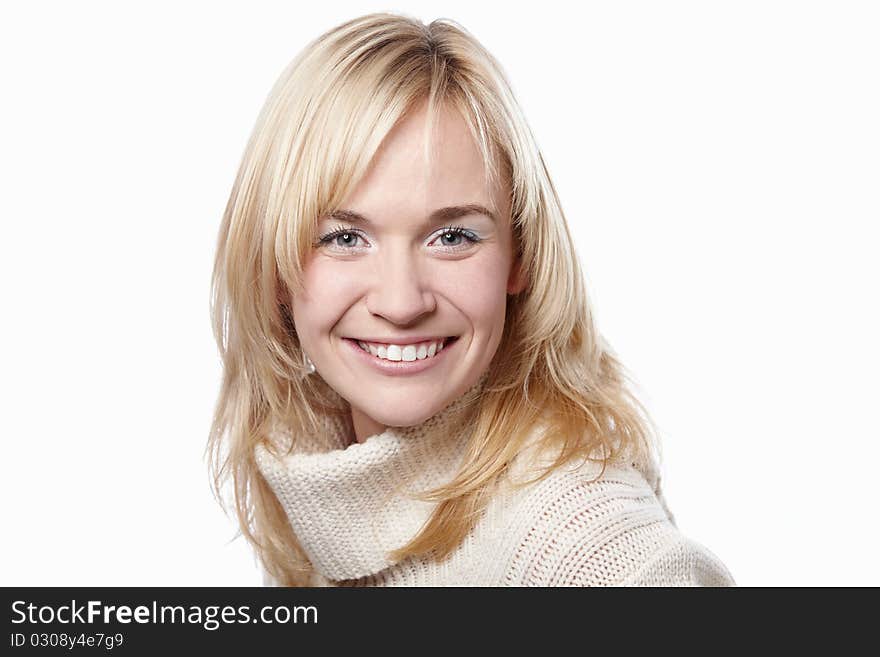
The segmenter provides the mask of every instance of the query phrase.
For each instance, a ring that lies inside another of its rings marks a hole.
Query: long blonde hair
[[[421,532],[392,556],[397,559],[428,553],[443,559],[459,544],[489,500],[493,487],[542,417],[551,419],[540,439],[560,456],[542,475],[573,459],[650,458],[659,445],[645,409],[628,389],[626,372],[597,332],[572,238],[544,161],[499,64],[472,35],[455,22],[444,18],[426,24],[404,15],[378,12],[346,22],[315,39],[290,63],[272,89],[249,140],[223,216],[213,270],[211,308],[213,328],[223,361],[223,378],[208,443],[214,490],[220,502],[229,479],[241,532],[253,546],[266,572],[280,584],[306,585],[312,569],[278,501],[255,465],[254,447],[265,443],[273,423],[282,422],[296,434],[319,429],[318,414],[345,412],[333,404],[333,394],[319,376],[304,376],[303,354],[286,303],[292,291],[301,290],[303,268],[316,237],[317,218],[340,205],[363,176],[384,136],[414,105],[427,99],[429,118],[446,102],[461,113],[481,151],[490,181],[503,179],[510,189],[512,231],[527,281],[524,291],[509,297],[504,334],[490,368],[463,468],[448,485],[424,495],[438,506]]]

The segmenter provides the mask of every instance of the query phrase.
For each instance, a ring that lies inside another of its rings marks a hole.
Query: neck
[[[360,443],[364,443],[368,437],[379,434],[385,431],[386,427],[373,419],[356,407],[352,406],[351,411],[352,422],[354,430],[356,442]]]

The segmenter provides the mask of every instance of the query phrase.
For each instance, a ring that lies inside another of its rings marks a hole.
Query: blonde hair
[[[223,362],[223,378],[208,443],[215,493],[223,504],[223,489],[230,478],[241,533],[253,546],[266,572],[282,585],[307,585],[313,571],[278,501],[255,465],[254,446],[266,444],[273,423],[282,421],[294,434],[319,430],[318,414],[342,412],[321,376],[304,376],[303,354],[285,301],[302,286],[302,269],[316,238],[317,218],[340,206],[364,174],[384,136],[418,103],[426,101],[430,118],[447,102],[462,115],[482,153],[489,179],[509,184],[513,240],[528,283],[521,293],[509,297],[504,334],[489,369],[463,468],[447,486],[424,494],[438,505],[419,535],[392,555],[396,559],[428,553],[441,560],[459,544],[489,500],[493,487],[543,418],[546,425],[538,443],[554,448],[559,457],[541,476],[574,459],[650,458],[656,440],[644,408],[627,388],[628,377],[596,329],[579,262],[559,200],[534,139],[499,64],[472,35],[454,21],[440,18],[427,25],[404,15],[377,12],[346,22],[315,39],[290,63],[272,89],[249,140],[223,216],[212,277],[211,319]]]

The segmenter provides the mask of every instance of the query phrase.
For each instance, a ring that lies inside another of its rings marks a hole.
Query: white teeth
[[[427,358],[432,357],[443,349],[445,345],[443,340],[437,340],[418,344],[400,345],[389,344],[389,345],[369,343],[362,341],[356,341],[360,348],[378,358],[388,360],[410,362]]]

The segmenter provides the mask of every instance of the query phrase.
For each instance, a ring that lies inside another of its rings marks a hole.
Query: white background
[[[426,20],[449,16],[464,25],[494,53],[506,70],[545,156],[578,243],[601,330],[630,370],[663,434],[665,489],[680,529],[722,558],[740,585],[880,585],[877,473],[880,454],[877,410],[880,166],[880,10],[871,2],[524,2],[444,2],[8,3],[0,11],[0,127],[2,323],[2,551],[0,585],[251,585],[261,583],[249,549],[211,496],[203,452],[221,372],[208,317],[210,271],[218,226],[248,135],[273,81],[307,41],[344,20],[374,10],[397,9]]]

